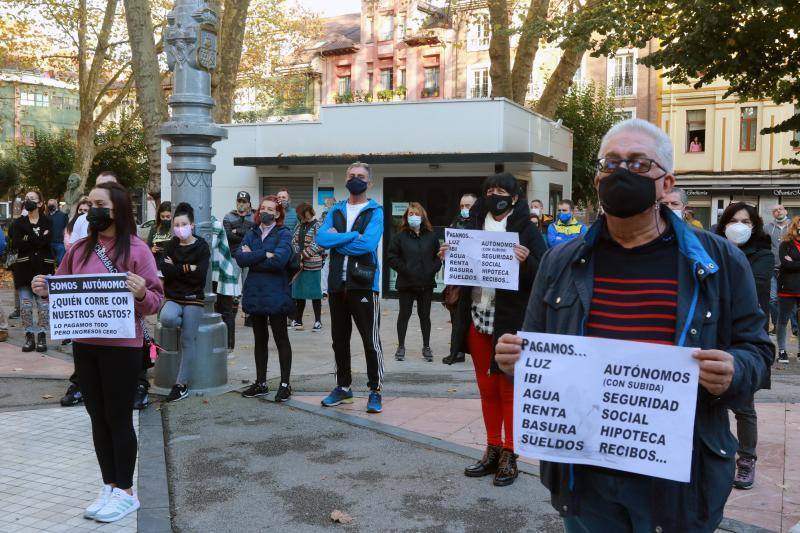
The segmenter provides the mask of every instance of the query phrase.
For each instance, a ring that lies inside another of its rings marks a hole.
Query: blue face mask
[[[566,224],[567,223],[572,219],[572,214],[570,213],[559,213],[558,217],[561,222]]]
[[[462,218],[469,218],[470,210],[468,209],[461,209],[460,214]]]
[[[415,215],[411,215],[407,217],[408,223],[408,225],[413,229],[419,229],[421,226],[421,220],[422,222],[421,216]]]
[[[368,186],[367,182],[361,180],[357,178],[352,178],[347,181],[346,187],[351,194],[355,196],[358,196],[362,194],[367,190]]]

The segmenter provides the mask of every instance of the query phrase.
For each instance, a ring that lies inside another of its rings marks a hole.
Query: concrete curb
[[[728,518],[723,518],[718,530],[719,531],[738,533],[771,533],[770,530]]]
[[[139,451],[137,491],[141,506],[138,512],[137,521],[137,528],[139,532],[154,533],[172,533],[167,472],[166,468],[164,435],[161,415],[161,411],[155,409],[156,404],[151,404],[148,408],[140,411],[139,420]]]

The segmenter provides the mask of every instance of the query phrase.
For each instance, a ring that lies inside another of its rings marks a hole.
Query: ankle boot
[[[22,348],[22,352],[33,352],[36,346],[35,337],[33,333],[26,333],[26,338],[25,343]]]
[[[518,476],[518,470],[516,461],[517,457],[511,450],[503,449],[493,483],[496,486],[504,486],[511,485]]]
[[[46,334],[43,332],[39,332],[36,347],[36,351],[39,352],[46,352],[47,350]]]
[[[465,468],[464,474],[468,477],[481,477],[495,473],[497,470],[502,450],[501,446],[494,446],[488,445],[481,460]]]

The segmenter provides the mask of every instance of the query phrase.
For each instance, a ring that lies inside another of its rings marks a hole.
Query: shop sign
[[[709,191],[705,190],[691,189],[684,189],[684,191],[687,195],[689,197],[694,197],[707,196],[709,195]]]
[[[800,197],[800,189],[773,189],[773,195],[777,197]]]

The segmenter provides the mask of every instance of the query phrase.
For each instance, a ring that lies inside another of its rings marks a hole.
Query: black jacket
[[[709,524],[709,517],[720,517],[733,483],[737,443],[730,431],[728,409],[746,406],[764,381],[774,358],[774,348],[765,330],[765,314],[759,309],[751,270],[743,253],[724,238],[689,226],[663,208],[661,213],[672,218],[678,245],[678,298],[675,345],[725,350],[734,357],[735,373],[730,387],[721,397],[713,397],[703,387],[699,388],[695,419],[691,483],[682,483],[650,477],[649,501],[654,522],[663,532],[714,531],[715,524]],[[549,250],[542,260],[527,310],[522,331],[583,336],[591,305],[594,266],[593,249],[606,220],[601,216],[585,235]],[[542,483],[551,491],[552,506],[562,514],[580,513],[580,503],[576,488],[581,487],[583,466],[542,461],[540,469]],[[630,501],[641,502],[640,496]]]
[[[223,222],[223,226],[225,230],[231,252],[234,256],[240,246],[243,239],[248,232],[255,224],[252,212],[248,212],[243,216],[239,214],[237,210],[233,210],[224,216]]]
[[[778,286],[779,292],[800,293],[800,252],[797,248],[794,241],[782,241],[779,246],[779,250],[780,266],[778,278]],[[790,261],[786,259],[787,254],[792,260]]]
[[[28,216],[21,216],[14,220],[10,229],[11,247],[19,253],[17,259],[13,266],[13,273],[14,283],[17,288],[24,287],[29,287],[34,276],[45,274],[53,274],[55,269],[55,262],[50,245],[52,241],[52,222],[50,218],[44,215],[40,215],[37,225],[32,225]]]
[[[204,300],[204,290],[211,257],[210,249],[205,239],[198,236],[193,244],[186,246],[181,246],[178,238],[174,237],[164,245],[164,257],[158,265],[164,277],[164,291],[166,299],[183,304],[189,304],[202,305]],[[171,259],[172,263],[165,262],[167,257]]]
[[[771,248],[771,240],[768,235],[764,235],[760,238],[753,238],[740,248],[745,254],[751,267],[755,281],[757,297],[760,309],[766,314],[769,312],[770,286],[772,277],[774,270],[774,258]],[[768,325],[765,321],[765,327]]]
[[[493,346],[501,335],[508,333],[515,333],[521,328],[531,289],[542,257],[546,250],[544,239],[538,229],[531,223],[527,206],[524,200],[518,200],[508,218],[507,231],[519,233],[519,244],[528,248],[530,253],[524,264],[520,264],[518,291],[497,289],[495,295],[495,317],[493,339]],[[467,338],[471,321],[472,287],[463,286],[460,291],[451,340],[451,356],[460,352],[469,353]],[[482,230],[488,210],[483,196],[472,207],[468,224],[464,229]],[[492,358],[491,372],[498,373],[499,369]]]
[[[434,288],[436,284],[435,277],[441,266],[441,262],[437,256],[440,245],[436,234],[423,228],[418,236],[415,232],[408,230],[402,231],[394,236],[387,252],[387,256],[390,267],[398,273],[396,284],[397,290],[418,290]]]

